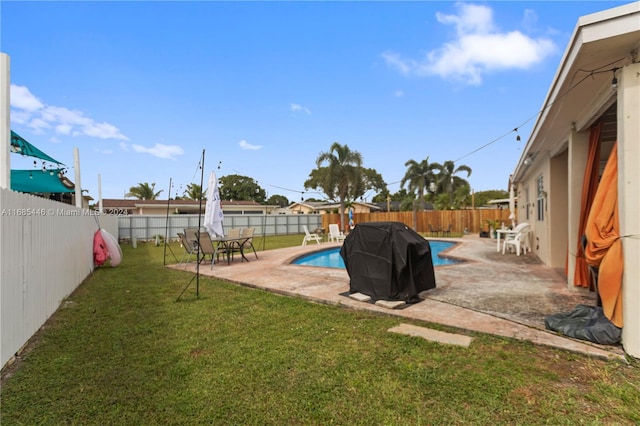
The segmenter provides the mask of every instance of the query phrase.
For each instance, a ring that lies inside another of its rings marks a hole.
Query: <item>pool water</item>
[[[320,251],[303,256],[297,259],[293,263],[293,264],[334,268],[340,268],[344,269],[345,267],[342,257],[340,255],[340,247]],[[438,266],[449,265],[459,263],[459,261],[455,259],[440,256],[439,253],[455,245],[455,243],[438,241],[429,241],[432,257],[433,265]]]

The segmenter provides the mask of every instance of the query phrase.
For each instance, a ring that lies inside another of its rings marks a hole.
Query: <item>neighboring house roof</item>
[[[400,201],[390,201],[389,206],[392,212],[393,211],[400,211],[400,210],[402,206],[402,202]],[[378,202],[374,204],[377,206],[380,211],[387,211],[387,202]],[[425,202],[424,205],[424,210],[435,210],[433,204],[429,202]]]
[[[296,210],[297,206],[301,206],[314,211],[323,211],[336,210],[340,208],[340,203],[332,202],[294,202],[288,206],[288,210]],[[362,206],[372,211],[377,211],[382,209],[378,205],[373,204],[358,202],[352,202],[353,205],[357,205]]]
[[[177,199],[179,200],[156,200],[122,199],[102,199],[102,208],[108,211],[118,209],[125,210],[130,214],[149,214],[150,209],[158,213],[168,207],[174,212],[184,213],[197,212],[201,206],[203,211],[206,207],[206,202],[204,199],[201,205],[199,200]],[[263,205],[254,201],[223,201],[221,203],[223,210],[253,211],[254,212],[259,211],[269,213],[278,206]]]
[[[103,207],[107,208],[107,207],[111,208],[116,207],[121,208],[125,207],[134,208],[140,206],[165,206],[168,204],[172,206],[188,206],[197,207],[201,204],[199,200],[180,199],[176,200],[150,200],[128,199],[102,199]],[[263,205],[254,201],[226,201],[222,200],[221,202],[222,206],[263,206]],[[203,199],[202,203],[203,207],[206,203]]]

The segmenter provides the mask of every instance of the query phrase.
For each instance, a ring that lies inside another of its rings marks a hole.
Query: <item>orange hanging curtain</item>
[[[574,280],[574,286],[587,287],[593,290],[589,276],[588,266],[586,261],[582,243],[582,237],[585,233],[586,224],[590,211],[598,186],[599,160],[600,152],[600,145],[599,141],[601,129],[601,122],[596,125],[592,126],[590,130],[588,159],[586,165],[582,188],[581,209],[579,218],[579,222]]]
[[[599,268],[598,279],[598,290],[602,303],[604,314],[612,323],[621,328],[623,324],[622,307],[622,291],[623,257],[618,211],[618,168],[617,143],[615,143],[604,171],[593,202],[586,226],[587,244],[585,252],[586,262],[591,265]]]

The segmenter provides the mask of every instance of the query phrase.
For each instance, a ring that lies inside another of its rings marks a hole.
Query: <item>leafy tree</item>
[[[408,211],[413,209],[414,202],[414,195],[410,193],[404,188],[400,188],[398,191],[392,194],[386,189],[374,196],[372,200],[375,203],[387,202],[387,195],[392,202],[400,202],[399,211]]]
[[[266,204],[271,205],[277,205],[280,207],[285,207],[289,205],[290,203],[288,199],[284,196],[282,195],[271,195],[268,200],[267,198]]]
[[[436,163],[439,170],[437,177],[437,185],[438,193],[446,193],[448,196],[446,203],[442,208],[451,208],[455,205],[454,198],[454,193],[456,193],[456,188],[465,187],[470,188],[468,181],[455,175],[461,172],[466,172],[468,177],[470,176],[472,171],[470,167],[463,165],[456,167],[454,161],[449,160],[440,165]],[[436,203],[438,204],[444,200],[444,197],[439,197]]]
[[[203,193],[201,185],[193,183],[192,184],[188,184],[186,190],[185,190],[183,195],[185,199],[196,200],[200,200],[201,198],[206,201],[206,197]]]
[[[309,179],[304,183],[305,189],[319,189],[325,193],[329,199],[338,199],[340,204],[339,212],[343,231],[346,224],[345,219],[345,206],[346,202],[362,196],[369,187],[379,183],[375,171],[362,169],[362,157],[359,152],[351,150],[348,146],[334,142],[328,152],[321,152],[316,160],[317,169],[311,171]],[[383,181],[380,176],[379,181]]]
[[[387,190],[385,190],[377,194],[372,197],[372,201],[373,203],[377,203],[386,202],[388,197],[391,198],[391,193]]]
[[[405,164],[407,170],[401,181],[401,187],[403,187],[407,184],[409,192],[415,193],[417,199],[421,201],[422,208],[424,209],[424,201],[425,191],[429,189],[431,183],[435,183],[437,174],[435,173],[441,169],[438,163],[429,163],[429,157],[428,157],[420,162],[419,163],[412,159],[408,160]]]
[[[409,160],[404,164],[407,169],[404,176],[401,181],[401,187],[407,185],[409,192],[416,194],[414,200],[419,200],[422,211],[425,207],[425,192],[430,186],[430,184],[436,180],[436,176],[435,172],[440,170],[440,166],[436,163],[429,163],[429,156],[427,158],[419,162],[412,159]],[[414,215],[413,216],[413,225],[414,229],[417,227],[415,211],[416,213],[417,205],[414,201],[413,206]]]
[[[155,192],[155,183],[150,184],[146,182],[144,183],[139,183],[136,187],[131,187],[125,197],[134,197],[140,200],[155,200],[161,194],[162,190]]]
[[[261,203],[265,202],[266,195],[266,191],[258,185],[256,181],[249,177],[235,174],[219,178],[219,189],[221,200],[251,201],[255,201]]]

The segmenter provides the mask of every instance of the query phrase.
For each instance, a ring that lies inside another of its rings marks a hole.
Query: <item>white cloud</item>
[[[152,147],[148,148],[141,145],[136,144],[132,144],[132,148],[135,152],[142,153],[150,154],[156,157],[166,159],[176,159],[176,156],[182,155],[184,151],[180,146],[176,145],[166,145],[157,143]]]
[[[299,104],[293,103],[290,106],[290,110],[295,113],[299,112],[303,112],[307,114],[307,115],[311,115],[311,111],[307,108]]]
[[[113,153],[113,150],[108,149],[104,149],[94,148],[94,152],[99,153],[97,154],[109,155]]]
[[[259,150],[263,147],[260,145],[253,145],[249,144],[246,140],[242,140],[239,142],[239,146],[244,150]]]
[[[473,85],[480,84],[484,75],[489,72],[513,69],[528,69],[542,61],[547,57],[556,52],[557,48],[551,40],[544,38],[532,38],[519,31],[504,32],[499,30],[494,23],[493,11],[489,6],[457,3],[458,15],[450,15],[436,13],[436,19],[442,24],[455,26],[456,37],[437,49],[432,50],[420,59],[405,59],[395,52],[386,52],[381,55],[389,65],[404,74],[425,75],[437,75],[444,79],[452,79]],[[529,27],[536,20],[534,12],[526,9],[523,21]]]
[[[53,129],[56,134],[67,136],[86,136],[101,139],[129,140],[116,126],[105,122],[99,123],[92,119],[85,116],[83,112],[62,107],[45,104],[32,94],[26,86],[11,85],[11,120],[15,123],[27,126],[32,129],[35,133],[42,134],[48,129]]]
[[[36,111],[44,107],[44,104],[36,97],[31,93],[27,87],[23,86],[13,85],[13,83],[10,87],[10,91],[11,105],[16,108],[23,110],[26,112],[31,112]]]

